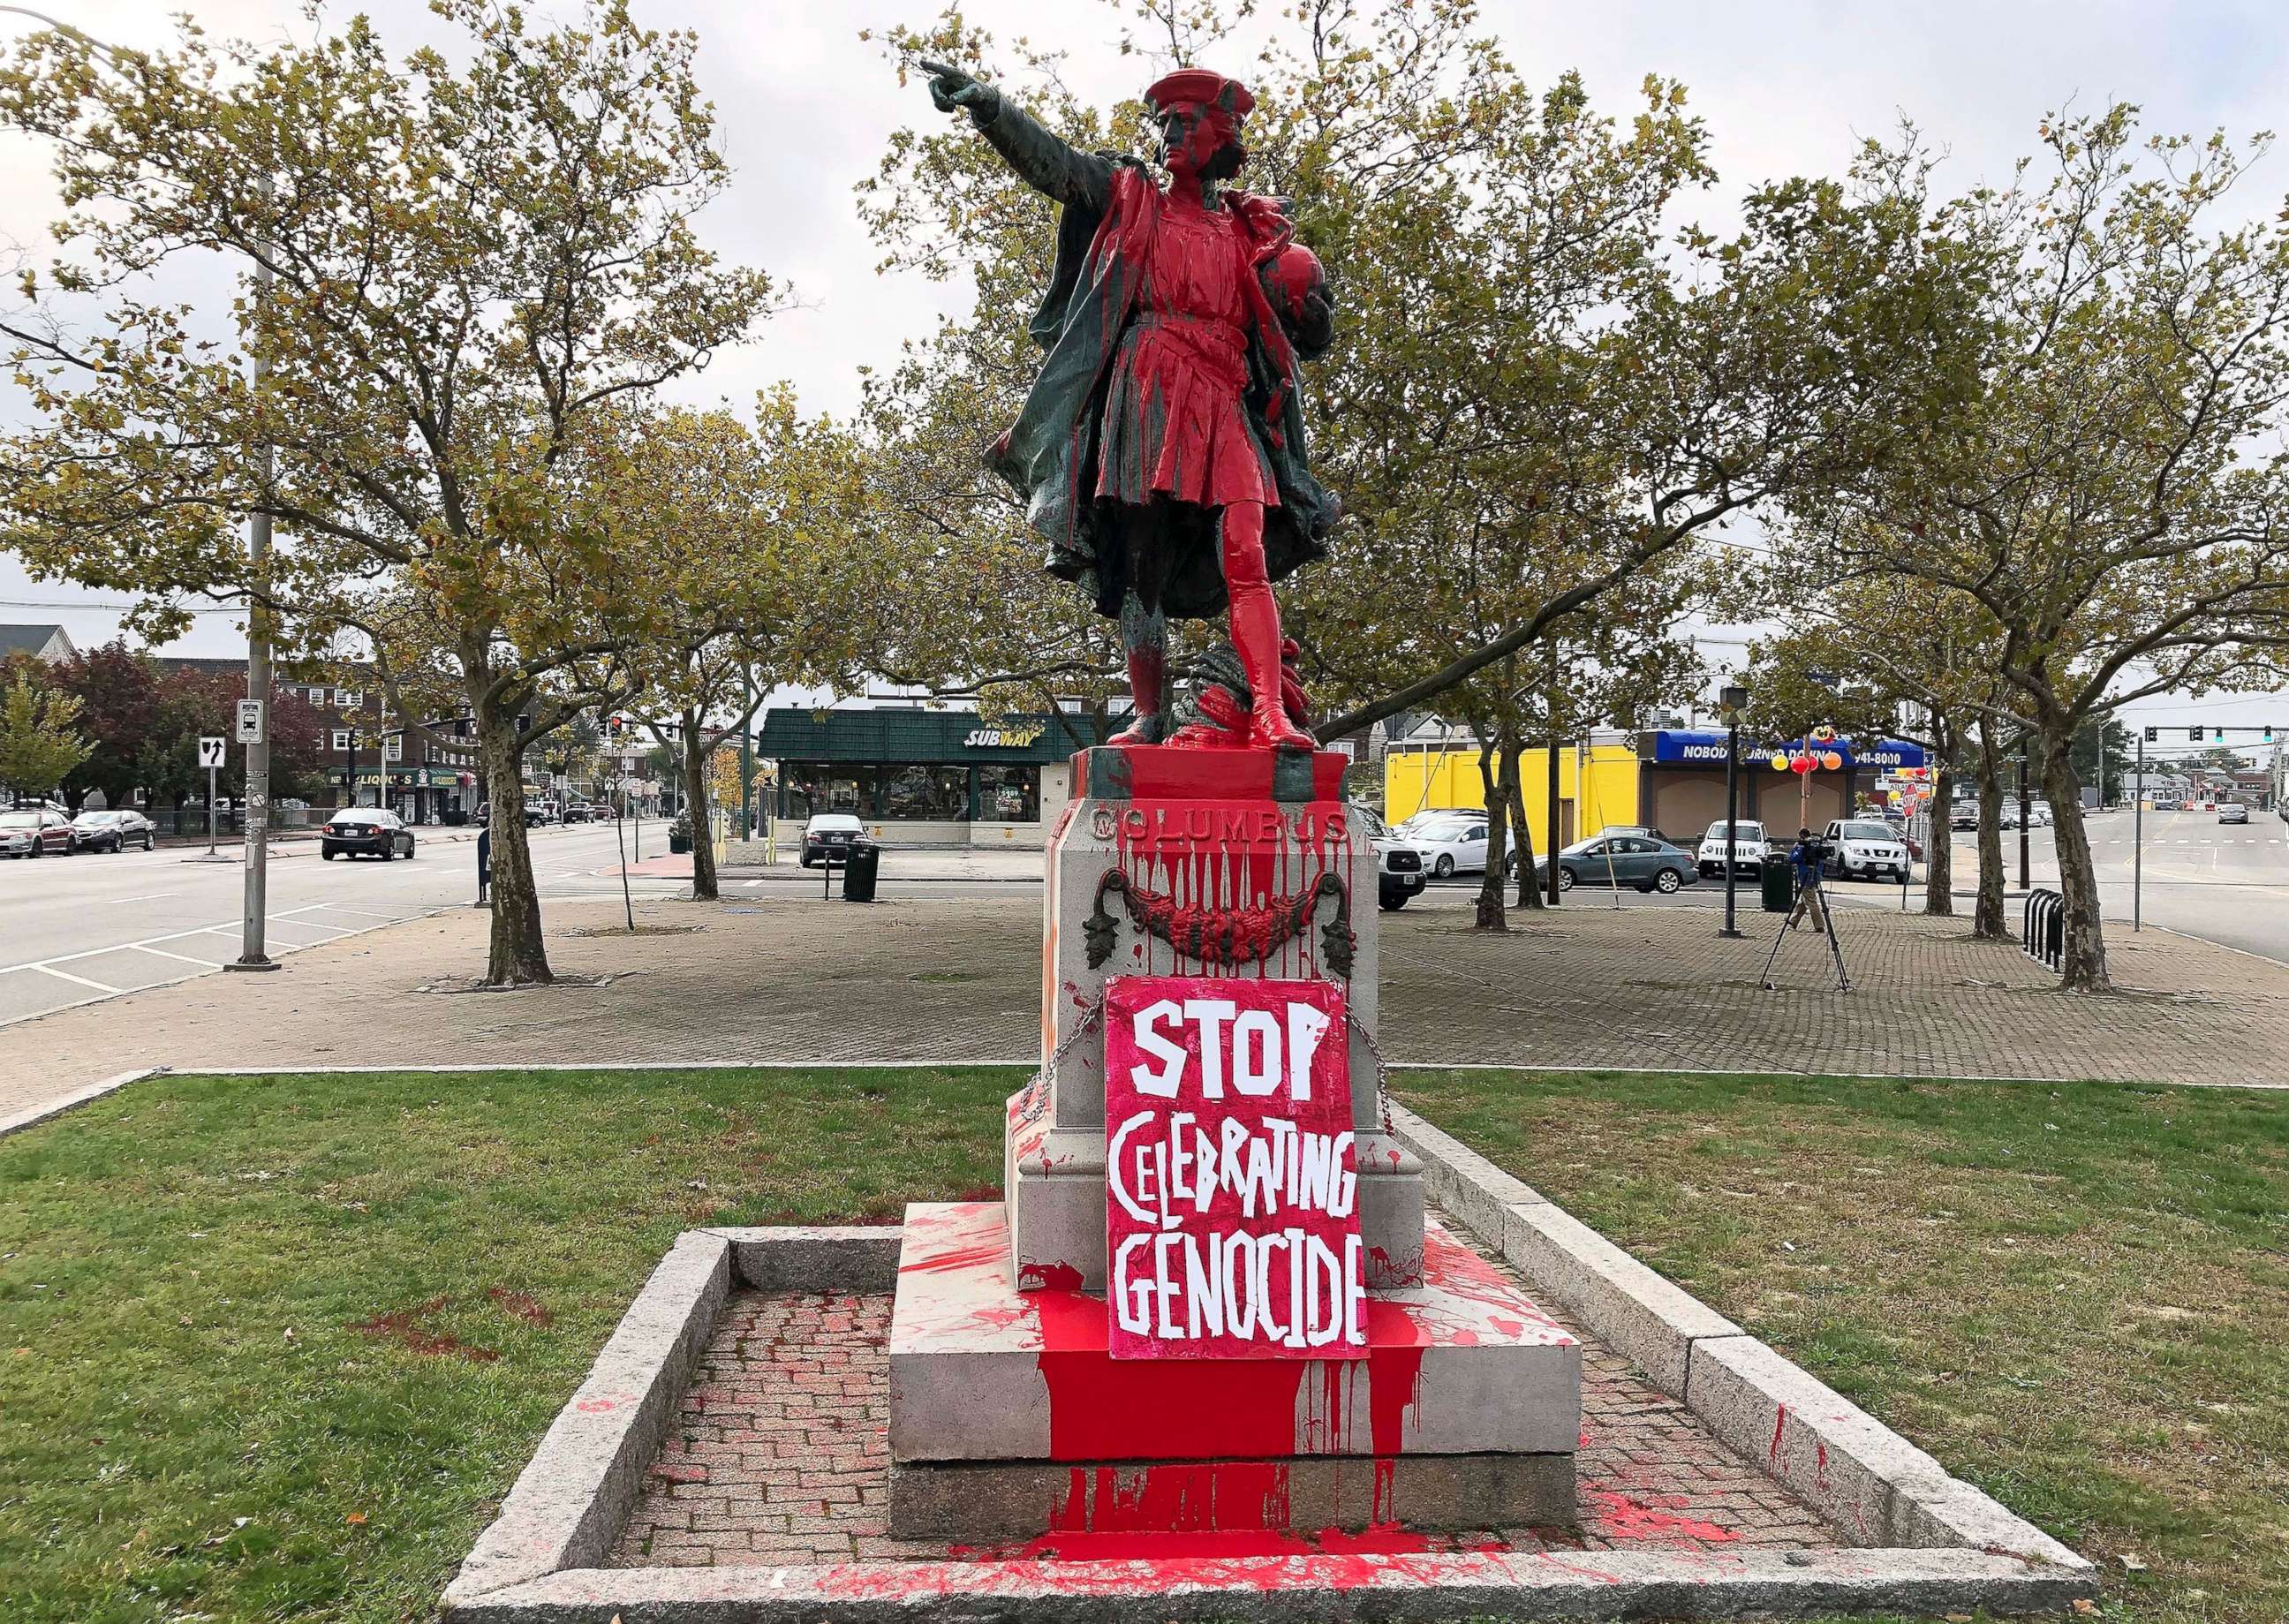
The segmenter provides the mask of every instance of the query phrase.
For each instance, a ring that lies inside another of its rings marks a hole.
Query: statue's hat
[[[1170,73],[1149,87],[1144,95],[1156,109],[1163,111],[1176,105],[1198,105],[1216,108],[1227,114],[1235,123],[1248,115],[1255,105],[1252,94],[1242,84],[1207,69],[1193,68]]]

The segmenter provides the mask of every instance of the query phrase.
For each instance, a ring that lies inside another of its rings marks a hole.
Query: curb
[[[1426,1190],[1594,1334],[1639,1365],[1658,1388],[1681,1401],[1719,1437],[1866,1546],[1976,1550],[2026,1564],[2067,1582],[2070,1596],[2095,1595],[2095,1570],[2088,1561],[1972,1485],[1949,1475],[1936,1460],[1767,1346],[1404,1106],[1388,1105],[1392,1133],[1423,1160]],[[1484,1222],[1498,1211],[1502,1222],[1491,1231]]]
[[[0,1118],[0,1139],[60,1115],[78,1106],[116,1091],[131,1084],[172,1070],[169,1067],[160,1066],[127,1071],[72,1091],[65,1095]]]

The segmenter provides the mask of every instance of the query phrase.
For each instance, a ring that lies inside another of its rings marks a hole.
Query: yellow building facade
[[[1639,824],[1641,779],[1638,746],[1633,743],[1615,742],[1559,747],[1559,848],[1611,825]],[[1485,798],[1477,748],[1467,744],[1413,750],[1393,748],[1384,758],[1384,817],[1394,824],[1421,811],[1446,808],[1484,808]],[[1548,748],[1524,751],[1520,759],[1521,792],[1535,851],[1539,855],[1553,849],[1549,829]]]

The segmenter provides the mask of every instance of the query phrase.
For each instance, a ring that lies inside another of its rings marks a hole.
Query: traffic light
[[[2264,743],[2272,744],[2274,737],[2274,729],[2271,724],[2266,724],[2262,728],[2262,738]]]
[[[2155,726],[2147,726],[2144,730],[2144,736],[2146,743],[2158,743],[2158,728]]]
[[[2189,729],[2189,742],[2199,744],[2203,741],[2203,730],[2200,727],[2197,726]]]
[[[2224,740],[2225,733],[2224,728],[2221,726],[2213,728],[2213,742],[2221,744]]]

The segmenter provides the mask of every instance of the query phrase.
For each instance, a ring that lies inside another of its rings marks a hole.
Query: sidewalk
[[[0,1118],[132,1068],[534,1064],[1037,1061],[1041,967],[1037,896],[924,891],[863,908],[775,886],[723,904],[638,903],[639,925],[702,925],[693,935],[575,935],[617,922],[618,901],[550,905],[551,959],[560,974],[616,975],[610,985],[478,994],[420,993],[481,971],[488,916],[459,909],[306,951],[273,976],[203,978],[0,1028]],[[2289,1047],[2289,968],[2173,935],[2115,935],[2110,948],[2121,993],[2073,998],[2014,946],[1972,942],[1962,921],[1839,910],[1854,991],[1835,990],[1822,944],[1801,932],[1783,948],[1775,992],[1758,985],[1773,927],[1765,915],[1744,918],[1748,940],[1724,942],[1706,910],[1565,910],[1500,937],[1474,934],[1460,912],[1384,915],[1382,1047],[1393,1063],[2281,1084]]]
[[[883,883],[948,880],[1039,882],[1043,879],[1044,854],[1041,850],[944,848],[902,848],[893,844],[882,846],[879,871]],[[816,888],[822,883],[821,869],[802,867],[795,854],[801,842],[799,833],[792,842],[783,843],[778,864],[768,867],[761,864],[720,865],[719,879],[725,880],[800,881]]]

